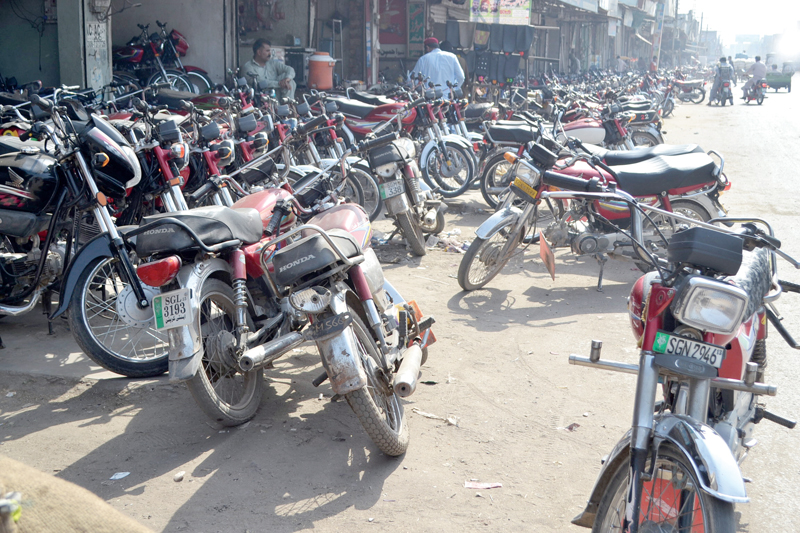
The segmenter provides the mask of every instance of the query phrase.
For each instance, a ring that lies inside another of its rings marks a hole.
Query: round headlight
[[[188,165],[190,152],[188,144],[184,142],[176,142],[171,145],[170,150],[170,160],[175,163],[179,171],[184,169]]]
[[[235,146],[232,140],[229,139],[210,145],[210,149],[217,151],[221,156],[220,160],[217,163],[218,168],[225,168],[233,162],[235,155]]]

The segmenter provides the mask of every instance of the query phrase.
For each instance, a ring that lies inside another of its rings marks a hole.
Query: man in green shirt
[[[295,72],[293,68],[277,60],[271,59],[271,42],[265,39],[257,39],[253,46],[254,58],[246,63],[243,68],[245,76],[253,87],[257,87],[259,81],[266,81],[268,88],[276,89],[277,98],[285,98],[294,99],[296,84],[294,80]]]

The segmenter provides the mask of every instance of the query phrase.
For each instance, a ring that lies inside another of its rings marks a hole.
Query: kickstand
[[[43,314],[47,315],[48,327],[48,335],[54,335],[53,324],[50,316],[52,309],[52,291],[45,291],[42,296],[42,300]]]
[[[603,292],[603,276],[605,263],[609,260],[604,254],[598,254],[594,256],[600,265],[600,270],[598,278],[597,291],[599,292]]]

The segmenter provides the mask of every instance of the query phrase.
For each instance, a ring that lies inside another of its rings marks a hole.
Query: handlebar
[[[587,180],[561,174],[551,171],[545,171],[543,178],[543,182],[548,185],[556,187],[560,189],[579,192],[594,193],[604,192],[605,188],[600,183],[599,178],[594,178]]]
[[[358,151],[365,151],[370,150],[389,143],[399,138],[399,135],[396,133],[391,133],[372,140],[367,141],[363,141],[358,144]]]
[[[325,114],[322,114],[304,123],[297,126],[296,130],[299,135],[305,135],[308,131],[312,130],[318,126],[323,124],[327,122],[328,118]]]

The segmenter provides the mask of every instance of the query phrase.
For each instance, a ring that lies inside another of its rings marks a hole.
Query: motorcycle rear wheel
[[[150,86],[154,84],[166,82],[170,84],[170,89],[177,91],[188,92],[196,94],[194,86],[184,73],[175,69],[166,69],[167,79],[164,79],[163,75],[158,71],[149,78],[147,82],[147,86]]]
[[[493,156],[487,161],[484,171],[480,179],[481,193],[484,199],[491,208],[495,209],[499,204],[499,198],[508,187],[511,179],[511,164],[504,158],[504,152]]]
[[[211,92],[214,87],[214,83],[207,74],[199,71],[189,71],[184,75],[193,86],[192,92],[199,94],[205,94]]]
[[[447,154],[447,162],[441,155],[438,146],[434,146],[426,161],[420,161],[423,178],[431,188],[438,188],[444,198],[453,198],[459,196],[469,189],[475,177],[475,163],[472,155],[466,148],[453,142],[445,141],[445,147]],[[453,168],[444,168],[448,161]]]
[[[727,533],[735,530],[734,504],[717,499],[698,489],[700,484],[691,465],[691,460],[675,446],[665,443],[659,450],[651,481],[645,482],[641,493],[640,531],[649,526],[648,531],[704,531],[708,533]],[[625,516],[625,504],[628,481],[629,465],[627,461],[622,463],[612,477],[601,499],[591,533],[604,533],[622,530],[622,523]],[[651,468],[651,459],[647,460],[646,472]],[[698,517],[703,522],[698,525]]]
[[[399,228],[400,232],[415,255],[420,256],[426,255],[426,250],[425,241],[421,225],[417,219],[416,214],[411,211],[395,214],[395,220]]]
[[[513,221],[487,239],[476,237],[468,248],[459,266],[458,275],[458,281],[463,290],[470,291],[482,288],[496,276],[503,268],[514,254],[521,240],[518,231],[511,235],[508,230]]]
[[[238,366],[238,360],[231,345],[236,333],[235,321],[236,317],[233,289],[228,285],[217,279],[208,279],[204,283],[201,291],[199,325],[204,351],[200,367],[194,377],[187,382],[187,386],[199,407],[208,417],[224,426],[236,426],[246,422],[254,417],[259,406],[263,392],[263,370],[259,369],[243,372]]]
[[[657,137],[650,133],[646,131],[638,130],[631,130],[631,140],[635,147],[653,147],[662,144]]]
[[[706,91],[704,89],[700,89],[700,93],[699,97],[695,96],[689,98],[690,101],[696,104],[700,104],[704,100],[706,95]]]
[[[764,96],[763,93],[761,94],[759,94],[756,100],[758,105],[762,105],[764,100]]]
[[[390,456],[400,456],[407,450],[409,442],[409,430],[402,403],[390,384],[381,378],[379,348],[355,310],[349,309],[353,320],[352,327],[355,335],[359,358],[367,377],[367,384],[364,388],[345,394],[345,398],[367,434],[382,452]]]
[[[112,372],[131,378],[154,377],[162,374],[168,370],[168,337],[166,331],[156,331],[152,325],[152,312],[150,308],[139,310],[135,304],[135,298],[129,285],[117,273],[116,260],[103,258],[91,263],[80,275],[75,292],[69,305],[69,325],[75,339],[85,354],[98,365]],[[144,286],[153,296],[158,290]],[[146,318],[148,311],[150,320]]]

